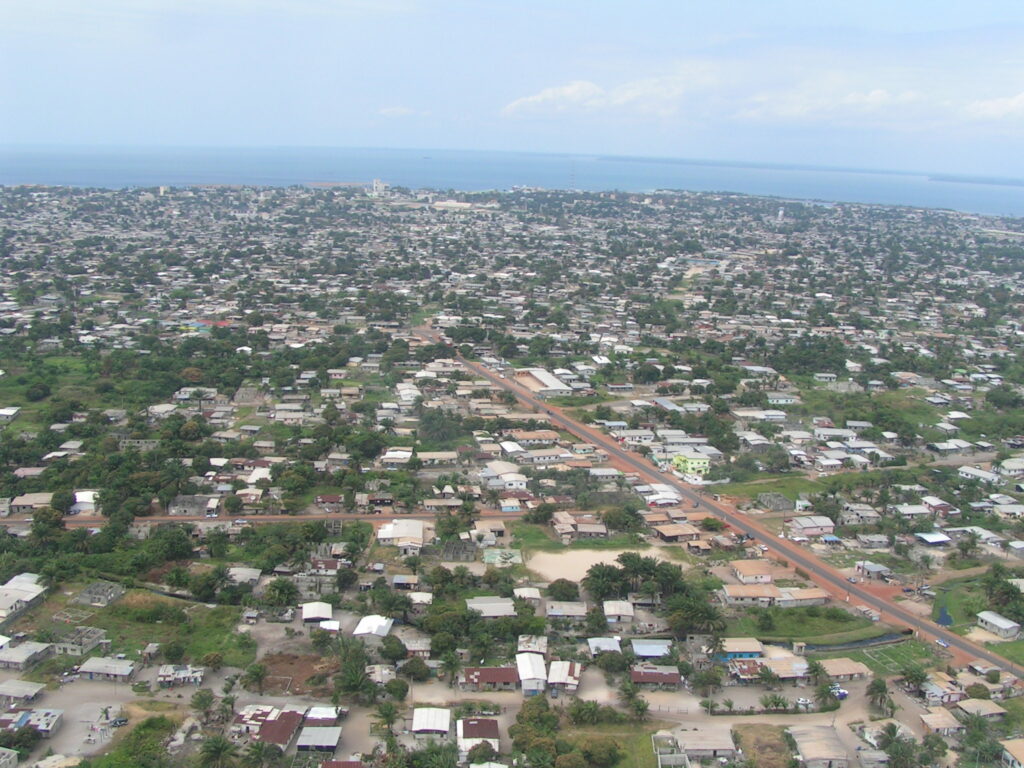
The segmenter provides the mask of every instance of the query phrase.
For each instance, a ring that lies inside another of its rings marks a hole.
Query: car
[[[847,581],[854,584],[858,582],[858,580],[856,577],[850,576],[851,577],[847,577]]]
[[[217,518],[219,514],[220,513],[214,512],[207,512],[205,516],[207,517],[205,518]]]
[[[759,548],[762,552],[766,552],[768,551],[768,547],[767,546],[762,544],[762,545],[759,546]]]
[[[936,644],[944,648],[949,648],[950,646],[949,642],[946,641],[942,639],[937,639]]]
[[[810,706],[812,700],[805,698],[798,698],[796,701],[796,705],[805,707]]]
[[[110,721],[109,725],[116,728],[124,726],[128,724],[128,719],[123,717],[118,717]]]
[[[233,525],[247,525],[248,521],[244,519],[237,519],[233,521]]]

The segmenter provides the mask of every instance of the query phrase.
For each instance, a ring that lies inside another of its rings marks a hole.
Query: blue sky
[[[839,3],[828,0],[673,0],[665,2],[584,0],[0,0],[0,143],[78,145],[368,146],[514,150],[642,155],[1024,176],[1024,2],[886,0]]]

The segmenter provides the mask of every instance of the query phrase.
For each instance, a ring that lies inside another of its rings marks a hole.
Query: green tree
[[[211,689],[201,688],[192,695],[190,702],[191,707],[199,716],[202,723],[207,722],[214,705],[215,697]]]
[[[249,689],[256,688],[258,693],[262,696],[265,683],[268,676],[268,670],[264,665],[256,663],[249,666],[245,671],[241,679],[242,685]]]
[[[198,761],[200,768],[233,768],[237,767],[238,749],[231,741],[221,735],[215,735],[205,740],[202,744],[199,751]]]
[[[241,758],[241,768],[276,768],[281,765],[283,758],[283,753],[278,745],[259,742],[251,742],[247,747]]]

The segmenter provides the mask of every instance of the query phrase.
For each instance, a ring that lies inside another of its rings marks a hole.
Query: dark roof
[[[641,669],[635,668],[630,671],[630,678],[633,683],[640,684],[679,684],[681,681],[681,675],[677,672],[663,672],[647,669]]]
[[[500,667],[466,668],[464,672],[466,681],[472,683],[489,683],[493,684],[500,683],[515,683],[519,682],[518,668],[509,666],[510,667]]]
[[[462,719],[462,734],[464,738],[495,739],[499,739],[499,729],[497,720],[493,719],[475,718]]]
[[[263,722],[253,740],[261,742],[275,744],[285,750],[290,744],[302,723],[304,715],[298,712],[288,711],[282,711],[276,720]]]

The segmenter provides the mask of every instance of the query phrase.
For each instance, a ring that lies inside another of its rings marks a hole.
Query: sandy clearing
[[[614,564],[618,555],[624,552],[637,552],[645,556],[667,561],[670,560],[654,547],[613,550],[567,550],[560,552],[539,552],[531,554],[526,563],[527,567],[547,581],[563,578],[578,582],[584,577],[591,566],[600,563]]]

